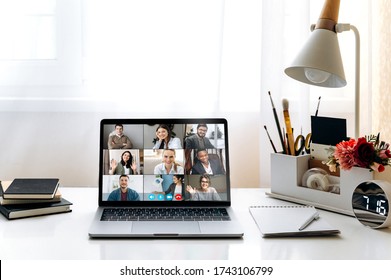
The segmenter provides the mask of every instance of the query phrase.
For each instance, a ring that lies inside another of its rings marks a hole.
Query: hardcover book
[[[43,203],[60,202],[61,200],[62,195],[59,188],[57,190],[53,198],[51,199],[4,199],[3,196],[3,192],[8,189],[8,188],[12,182],[13,181],[1,181],[0,184],[0,205],[11,205],[20,204],[39,203]]]
[[[6,190],[4,190],[3,197],[5,199],[53,199],[58,188],[59,184],[59,179],[55,178],[16,178],[12,182]]]
[[[28,217],[45,215],[59,213],[70,212],[72,211],[70,207],[73,204],[62,197],[61,202],[47,203],[21,204],[19,205],[0,205],[0,211],[8,220],[14,219]]]

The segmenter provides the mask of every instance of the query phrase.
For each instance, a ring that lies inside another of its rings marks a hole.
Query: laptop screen
[[[101,121],[100,130],[99,206],[149,206],[156,205],[165,206],[218,205],[230,205],[230,194],[227,121],[223,119],[105,119]]]

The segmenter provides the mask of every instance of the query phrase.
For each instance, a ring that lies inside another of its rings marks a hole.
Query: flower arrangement
[[[338,166],[339,167],[344,170],[350,170],[353,166],[367,168],[373,171],[383,172],[385,170],[385,166],[391,165],[391,153],[389,149],[390,145],[389,144],[379,140],[379,133],[377,136],[373,135],[362,137],[356,140],[352,139],[338,143],[335,147],[330,147],[330,155],[328,161],[324,162],[329,168],[331,172],[335,172]]]

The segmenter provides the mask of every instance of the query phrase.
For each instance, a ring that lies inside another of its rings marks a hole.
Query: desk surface
[[[355,218],[325,211],[320,211],[322,216],[326,218],[329,223],[341,230],[341,236],[329,237],[262,238],[259,231],[248,210],[249,205],[260,205],[283,204],[284,202],[265,196],[265,189],[232,189],[232,207],[242,224],[245,236],[241,239],[90,239],[88,235],[88,229],[95,213],[97,206],[98,188],[61,188],[62,196],[74,203],[71,213],[53,215],[9,221],[0,214],[0,259],[54,259],[61,260],[86,259],[90,260],[105,259],[169,260],[173,259],[220,260],[246,260],[266,259],[270,260],[285,259],[307,260],[316,259],[336,260],[341,259],[351,260],[366,259],[391,259],[391,228],[378,230],[371,229],[360,224]]]

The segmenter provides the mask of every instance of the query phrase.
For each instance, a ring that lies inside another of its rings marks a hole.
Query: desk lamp
[[[359,110],[360,104],[360,40],[357,28],[349,24],[337,24],[340,2],[340,0],[326,0],[318,20],[316,24],[311,26],[312,35],[309,39],[293,62],[291,66],[285,69],[285,73],[292,78],[311,85],[333,88],[344,87],[347,83],[345,77],[338,41],[337,34],[346,31],[352,30],[355,35],[356,45],[355,62],[356,66],[355,73],[355,137],[359,138],[359,130],[360,114]]]

